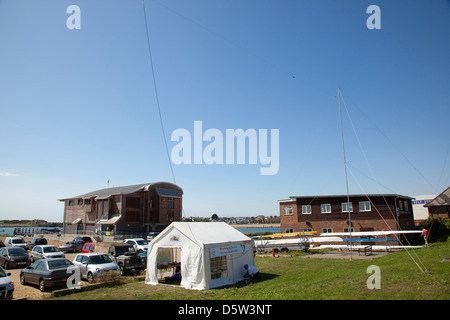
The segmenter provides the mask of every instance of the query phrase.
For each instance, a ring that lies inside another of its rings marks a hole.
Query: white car
[[[53,245],[38,245],[34,247],[30,253],[32,262],[39,260],[39,259],[56,258],[65,258],[65,256],[63,252],[57,247]]]
[[[111,259],[107,254],[101,253],[97,253],[93,252],[91,253],[86,253],[78,254],[75,258],[73,262],[74,265],[79,267],[81,272],[81,277],[86,279],[91,282],[100,275],[107,271],[111,270],[117,272],[119,275],[121,271],[119,266],[114,262]]]
[[[123,243],[127,243],[133,245],[134,249],[135,247],[136,252],[141,253],[147,250],[148,250],[148,242],[145,240],[141,238],[134,238],[132,239],[127,239],[123,240]]]
[[[16,246],[24,248],[26,251],[28,248],[28,247],[26,243],[23,239],[24,238],[18,237],[7,237],[5,240],[5,246]]]
[[[0,299],[11,299],[13,295],[14,288],[14,284],[10,277],[11,273],[5,273],[5,272],[1,266],[0,269]]]

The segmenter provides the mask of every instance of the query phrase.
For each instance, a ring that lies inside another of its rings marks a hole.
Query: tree
[[[211,220],[214,221],[219,219],[219,216],[215,213],[211,216]]]

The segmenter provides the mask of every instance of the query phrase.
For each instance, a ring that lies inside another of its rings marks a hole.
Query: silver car
[[[107,271],[111,270],[116,272],[120,275],[120,267],[114,262],[111,259],[107,254],[101,253],[86,253],[78,254],[73,261],[74,265],[79,267],[81,272],[81,277],[88,280],[88,282],[91,282],[100,275]]]
[[[38,245],[34,247],[30,253],[32,262],[39,260],[39,259],[54,258],[65,258],[65,256],[63,252],[57,247],[53,245]]]

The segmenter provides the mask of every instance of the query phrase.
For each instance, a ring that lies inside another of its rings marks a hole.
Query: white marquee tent
[[[164,272],[172,273],[172,269],[181,266],[181,279],[180,286],[190,289],[204,290],[235,283],[244,279],[245,271],[243,267],[245,264],[254,265],[253,240],[224,222],[174,222],[149,243],[147,263],[146,283],[154,285],[160,283],[165,276]]]

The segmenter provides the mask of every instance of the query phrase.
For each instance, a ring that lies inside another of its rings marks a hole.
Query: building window
[[[91,199],[85,199],[84,202],[84,204],[91,204]]]
[[[211,274],[211,280],[215,279],[224,278],[228,277],[227,266],[227,261],[226,256],[220,256],[222,257],[211,258],[210,260]]]
[[[293,207],[291,206],[287,207],[284,207],[284,215],[293,215]]]
[[[406,200],[404,203],[404,209],[407,213],[409,210],[408,202]]]
[[[327,213],[331,213],[331,204],[321,204],[321,212],[322,214]]]
[[[350,202],[343,202],[345,203],[341,203],[341,206],[342,212],[353,212],[352,205],[352,203]]]
[[[322,228],[322,233],[332,233],[332,231],[333,233],[332,228]]]
[[[300,231],[301,232],[311,232],[314,230],[311,228],[305,228]]]
[[[168,198],[167,201],[167,208],[172,209],[174,208],[174,199],[172,198]]]
[[[285,233],[293,233],[294,231],[294,229],[292,228],[285,228]]]
[[[132,208],[139,209],[140,207],[140,198],[136,197],[126,197],[126,208]]]
[[[68,202],[68,206],[74,206],[74,200],[69,200]]]
[[[360,201],[359,204],[359,211],[362,212],[366,212],[371,211],[371,206],[370,201]]]
[[[311,214],[311,205],[302,205],[302,214]]]
[[[345,228],[344,227],[343,232],[354,232],[354,228],[353,227],[351,228]]]
[[[79,205],[83,205],[83,199],[78,199],[77,205],[78,204]]]

